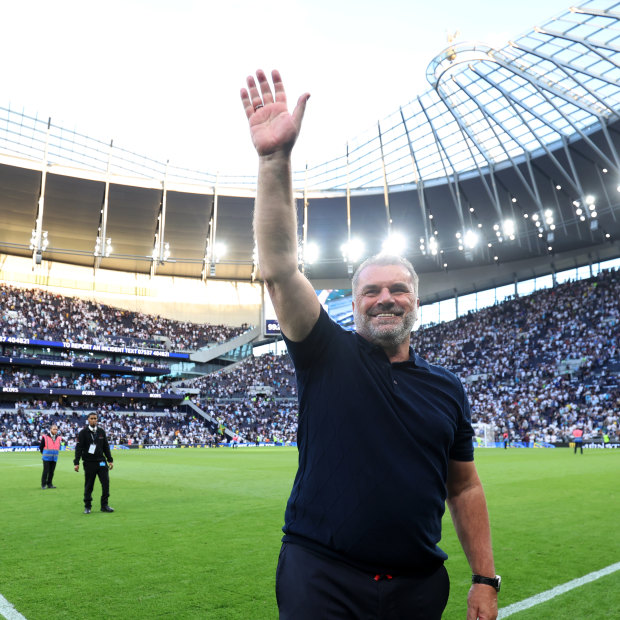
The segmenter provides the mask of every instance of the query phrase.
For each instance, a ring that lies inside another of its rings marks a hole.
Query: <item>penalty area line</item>
[[[600,570],[588,574],[582,577],[577,578],[546,591],[519,602],[510,605],[499,610],[497,618],[502,619],[529,608],[552,599],[569,591],[613,573],[620,570],[620,561]]]
[[[0,616],[4,617],[7,620],[26,620],[24,616],[15,609],[16,608],[0,594]]]

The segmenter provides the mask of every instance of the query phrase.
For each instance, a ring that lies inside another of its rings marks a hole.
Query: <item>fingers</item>
[[[287,100],[284,87],[280,73],[276,70],[272,70],[273,92],[267,77],[264,71],[260,69],[256,73],[256,81],[253,76],[248,76],[247,81],[247,88],[241,89],[240,93],[243,106],[247,117],[249,118],[258,110],[275,102],[286,104]],[[305,106],[306,97],[300,110],[301,115],[300,120],[303,116]]]
[[[279,102],[286,103],[286,96],[284,87],[281,76],[278,70],[272,70],[272,78],[274,86],[275,94],[275,100]]]
[[[251,102],[248,91],[244,87],[240,92],[242,102],[246,115],[248,119],[251,117],[254,112],[254,108]]]
[[[272,94],[270,86],[264,71],[259,69],[256,74],[258,79],[262,97],[262,104],[267,105],[274,102],[273,94]],[[271,73],[276,73],[277,71]]]
[[[303,118],[305,111],[307,102],[310,97],[310,93],[305,93],[299,97],[297,104],[292,114],[293,120],[298,130],[300,129]]]

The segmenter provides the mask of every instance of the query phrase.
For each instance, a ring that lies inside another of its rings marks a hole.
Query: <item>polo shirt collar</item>
[[[403,362],[395,362],[398,364],[409,364],[411,363],[418,367],[421,367],[425,369],[430,369],[428,362],[418,355],[411,344],[409,347],[409,359]],[[354,332],[358,342],[368,353],[375,352],[379,352],[387,361],[387,356],[384,351],[379,345],[372,343],[356,332]]]

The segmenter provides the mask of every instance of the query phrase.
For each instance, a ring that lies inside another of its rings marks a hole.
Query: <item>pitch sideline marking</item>
[[[571,590],[608,575],[620,570],[620,561],[607,567],[563,584],[519,602],[510,605],[499,610],[498,616],[498,620],[505,618],[534,606],[552,599]],[[26,618],[21,614],[0,594],[0,614],[7,620],[26,620]]]
[[[529,608],[552,599],[571,590],[608,575],[620,570],[620,561],[600,570],[591,573],[579,578],[577,578],[546,591],[500,609],[497,618],[502,619]]]
[[[10,603],[0,594],[0,616],[4,617],[7,620],[26,620],[24,616],[17,611],[14,606]]]

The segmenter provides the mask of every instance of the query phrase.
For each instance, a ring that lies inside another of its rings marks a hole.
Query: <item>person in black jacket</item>
[[[79,432],[75,451],[74,470],[79,473],[79,462],[83,459],[84,467],[85,481],[84,496],[85,514],[90,514],[92,506],[92,494],[96,477],[99,477],[102,489],[101,502],[101,512],[115,512],[108,504],[109,492],[109,477],[108,470],[113,468],[113,460],[105,431],[97,425],[97,413],[91,413],[88,417],[88,424]]]

